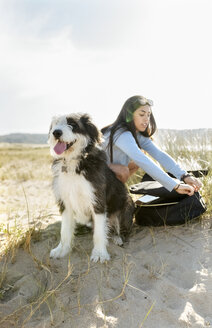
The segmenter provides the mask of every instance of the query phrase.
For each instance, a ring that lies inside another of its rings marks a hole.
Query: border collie
[[[53,118],[50,129],[48,141],[50,145],[50,151],[54,159],[52,166],[53,176],[53,190],[62,216],[61,233],[61,240],[58,246],[50,251],[50,257],[55,258],[61,258],[70,252],[74,235],[76,223],[87,225],[93,220],[93,237],[94,247],[92,251],[91,260],[103,262],[110,259],[106,246],[107,242],[108,230],[117,233],[112,238],[116,244],[121,245],[123,244],[122,238],[127,236],[131,229],[133,220],[134,206],[133,202],[124,184],[118,180],[114,172],[108,167],[105,152],[100,148],[101,140],[101,133],[93,123],[87,114],[76,113],[65,116],[61,116]]]

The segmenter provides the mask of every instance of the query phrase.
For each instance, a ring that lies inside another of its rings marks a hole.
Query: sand
[[[103,327],[136,328],[145,327],[149,328],[212,327],[212,219],[196,220],[189,224],[176,227],[163,227],[155,228],[134,226],[129,240],[122,248],[109,241],[108,250],[111,256],[111,260],[103,264],[90,262],[90,257],[93,245],[92,238],[92,231],[85,228],[78,230],[75,239],[75,244],[70,256],[55,260],[49,258],[49,251],[58,244],[60,236],[60,219],[53,201],[49,185],[41,183],[37,185],[26,183],[24,187],[27,192],[28,198],[27,202],[31,211],[35,211],[32,204],[36,194],[42,197],[46,212],[51,211],[50,215],[38,215],[32,219],[37,232],[31,240],[30,244],[25,241],[22,247],[17,248],[6,257],[2,257],[0,265],[1,270],[0,309],[0,328],[6,328],[14,327],[39,328],[61,327],[66,328],[98,328]],[[43,204],[37,200],[35,204],[37,212],[41,211]],[[3,246],[3,233],[1,236]]]

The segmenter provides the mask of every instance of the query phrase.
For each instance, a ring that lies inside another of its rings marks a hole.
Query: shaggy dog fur
[[[92,220],[93,224],[93,236],[94,246],[91,257],[94,262],[98,261],[103,262],[110,259],[106,246],[107,244],[108,229],[116,234],[112,238],[116,244],[121,245],[123,244],[122,238],[130,232],[132,224],[134,209],[133,201],[123,183],[119,181],[114,173],[107,165],[105,152],[100,148],[101,136],[100,132],[92,122],[88,115],[79,113],[53,118],[49,133],[49,138],[50,150],[54,160],[52,165],[53,177],[53,190],[62,215],[61,236],[61,240],[59,244],[56,248],[51,250],[50,257],[59,258],[68,254],[71,249],[76,223],[88,225]]]

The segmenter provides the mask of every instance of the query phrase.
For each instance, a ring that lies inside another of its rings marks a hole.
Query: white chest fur
[[[70,215],[74,215],[75,220],[79,223],[84,224],[88,222],[91,218],[93,211],[93,206],[95,202],[95,197],[94,190],[91,183],[85,179],[85,177],[81,174],[77,174],[71,171],[65,172],[61,171],[55,179],[54,186],[54,190],[57,200],[61,200],[64,204],[66,210],[70,212]]]

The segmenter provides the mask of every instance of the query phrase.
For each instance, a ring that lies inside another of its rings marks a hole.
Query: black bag
[[[175,225],[184,224],[190,220],[198,217],[206,211],[206,206],[199,192],[195,192],[193,196],[183,195],[179,194],[174,190],[170,192],[165,188],[158,182],[154,180],[145,173],[141,183],[130,186],[130,192],[135,194],[139,194],[155,196],[158,197],[153,200],[147,203],[142,202],[142,197],[136,203],[135,220],[138,225],[147,226]]]

